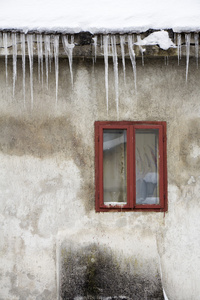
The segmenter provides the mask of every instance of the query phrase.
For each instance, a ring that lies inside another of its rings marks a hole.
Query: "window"
[[[166,122],[128,122],[124,121],[116,122],[106,122],[97,121],[95,124],[95,156],[96,204],[96,211],[129,211],[133,210],[138,211],[167,211],[167,173],[166,150]]]

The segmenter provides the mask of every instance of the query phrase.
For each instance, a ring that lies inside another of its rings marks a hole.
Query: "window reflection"
[[[159,204],[159,151],[158,147],[159,135],[159,129],[136,129],[135,143],[136,163],[136,204]]]
[[[116,129],[103,129],[103,170],[104,204],[108,205],[110,204],[115,205],[113,204],[123,205],[127,203],[127,145],[127,141],[126,130]]]

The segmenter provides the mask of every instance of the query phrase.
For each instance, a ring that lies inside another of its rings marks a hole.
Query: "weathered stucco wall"
[[[55,79],[53,70],[49,77],[49,89],[47,90],[44,77],[43,90],[37,82],[37,62],[34,60],[34,104],[31,110],[28,65],[26,80],[26,106],[24,107],[22,87],[21,61],[18,59],[18,73],[15,96],[12,96],[12,59],[8,64],[8,80],[6,84],[4,60],[0,60],[0,162],[0,195],[1,231],[0,299],[24,300],[61,299],[99,299],[112,299],[162,299],[162,286],[170,300],[185,300],[199,299],[200,239],[199,233],[200,221],[200,176],[199,172],[200,158],[200,113],[199,92],[200,72],[191,58],[190,62],[188,83],[185,82],[185,63],[183,58],[177,66],[177,60],[169,59],[169,65],[165,66],[163,58],[146,59],[144,67],[137,60],[137,94],[134,89],[134,82],[130,61],[126,61],[126,84],[124,83],[121,63],[119,60],[119,120],[150,120],[167,121],[168,191],[169,208],[167,214],[151,212],[146,213],[138,212],[94,213],[94,120],[117,120],[112,60],[109,69],[109,111],[107,116],[104,83],[104,67],[103,60],[99,59],[94,66],[91,60],[76,59],[73,64],[74,86],[72,90],[67,59],[60,59],[58,102],[55,106]]]

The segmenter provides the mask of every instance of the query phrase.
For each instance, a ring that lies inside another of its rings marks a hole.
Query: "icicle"
[[[40,59],[41,69],[41,73],[42,85],[43,87],[43,38],[41,34],[40,36],[39,42],[40,46]]]
[[[138,45],[139,47],[142,58],[142,66],[144,66],[144,55],[143,54],[144,50],[140,44]],[[137,42],[141,42],[141,35],[137,35]]]
[[[25,34],[21,34],[21,43],[22,59],[22,65],[23,81],[23,87],[24,103],[24,107],[25,105]]]
[[[177,40],[178,54],[178,66],[181,58],[181,35],[179,32]]]
[[[108,54],[109,56],[112,52],[111,45],[111,40],[109,39],[111,39],[109,34],[108,36]]]
[[[55,35],[54,38],[54,54],[55,66],[55,70],[56,86],[56,105],[57,103],[58,87],[58,83],[59,67],[59,59],[58,61],[59,57],[59,35]]]
[[[104,35],[103,37],[103,41],[104,55],[105,72],[105,80],[106,96],[107,112],[108,115],[108,35]]]
[[[74,38],[72,35],[71,40],[71,44],[68,43],[68,36],[63,35],[62,37],[63,47],[65,51],[66,55],[67,54],[69,62],[69,68],[70,68],[71,82],[73,87],[73,71],[72,67],[73,59],[73,50],[74,46],[75,46],[73,42]]]
[[[96,34],[93,38],[94,44],[94,61],[96,62],[97,46],[97,37]]]
[[[74,44],[74,35],[71,35],[71,44]]]
[[[189,64],[190,48],[190,40],[191,34],[189,33],[187,34],[185,34],[186,51],[186,81],[187,83],[188,73]]]
[[[40,38],[39,40],[40,36],[41,35],[37,35],[37,48],[38,62],[38,80],[40,83]]]
[[[198,58],[199,44],[199,33],[195,33],[194,35],[195,45],[195,50],[196,64],[198,70]]]
[[[100,39],[100,47],[102,51],[103,48],[103,36],[101,34]]]
[[[112,51],[113,59],[114,74],[115,82],[115,89],[116,99],[115,97],[116,103],[117,115],[117,117],[119,113],[118,108],[119,104],[118,85],[118,61],[117,52],[116,43],[116,39],[115,35],[112,35],[111,38]]]
[[[49,61],[50,45],[50,37],[49,35],[45,35],[44,41],[45,45],[45,57],[46,73],[46,78],[47,90],[48,88],[48,71],[49,73],[48,66]]]
[[[30,33],[30,35],[27,35],[28,49],[29,60],[30,72],[30,79],[31,95],[31,106],[33,109],[33,37]]]
[[[136,67],[135,54],[133,48],[133,42],[132,35],[128,35],[128,43],[129,55],[131,60],[133,71],[134,77],[134,81],[135,89],[136,91]]]
[[[167,67],[169,63],[169,57],[168,56],[164,56],[164,63]]]
[[[120,42],[121,50],[122,60],[123,70],[124,78],[124,82],[126,81],[126,77],[125,62],[125,52],[124,48],[125,42],[125,37],[124,35],[120,35]]]
[[[53,40],[54,42],[54,36],[50,36],[50,40],[49,55],[49,68],[51,73],[51,65],[53,58],[54,54],[53,56],[54,47],[54,44],[50,41]]]
[[[42,83],[42,87],[43,85],[43,45],[42,34],[38,35],[37,36],[37,42],[38,58],[38,75],[39,83],[41,78]]]
[[[5,65],[6,79],[6,83],[7,81],[8,74],[7,71],[7,58],[8,54],[7,39],[7,33],[3,33],[3,41],[4,45],[5,59]]]
[[[15,94],[15,86],[17,75],[17,38],[16,33],[12,33],[12,38],[13,54],[13,98]]]

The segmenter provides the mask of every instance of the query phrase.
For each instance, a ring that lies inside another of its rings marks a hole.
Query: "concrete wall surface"
[[[185,59],[181,59],[179,67],[176,59],[169,58],[167,66],[162,58],[146,58],[143,67],[140,59],[137,60],[137,93],[135,89],[131,62],[126,59],[126,84],[124,80],[121,59],[119,63],[119,113],[118,117],[115,99],[115,87],[112,60],[109,61],[109,102],[107,114],[104,69],[104,60],[99,58],[93,66],[92,60],[75,59],[73,63],[74,84],[72,88],[67,58],[59,60],[58,102],[56,106],[56,94],[54,68],[53,62],[47,89],[46,85],[45,70],[43,86],[38,81],[37,59],[33,65],[33,106],[31,109],[30,82],[28,59],[26,65],[26,93],[24,101],[22,80],[23,82],[21,59],[17,60],[17,79],[13,97],[13,70],[12,59],[8,59],[8,77],[6,82],[4,58],[0,60],[0,216],[0,300],[111,299],[163,299],[163,287],[169,300],[200,300],[200,234],[200,171],[200,71],[196,67],[195,59],[190,59],[188,78],[187,84],[185,77]],[[94,124],[96,120],[167,121],[168,198],[168,213],[157,212],[111,212],[95,213],[94,158]]]

